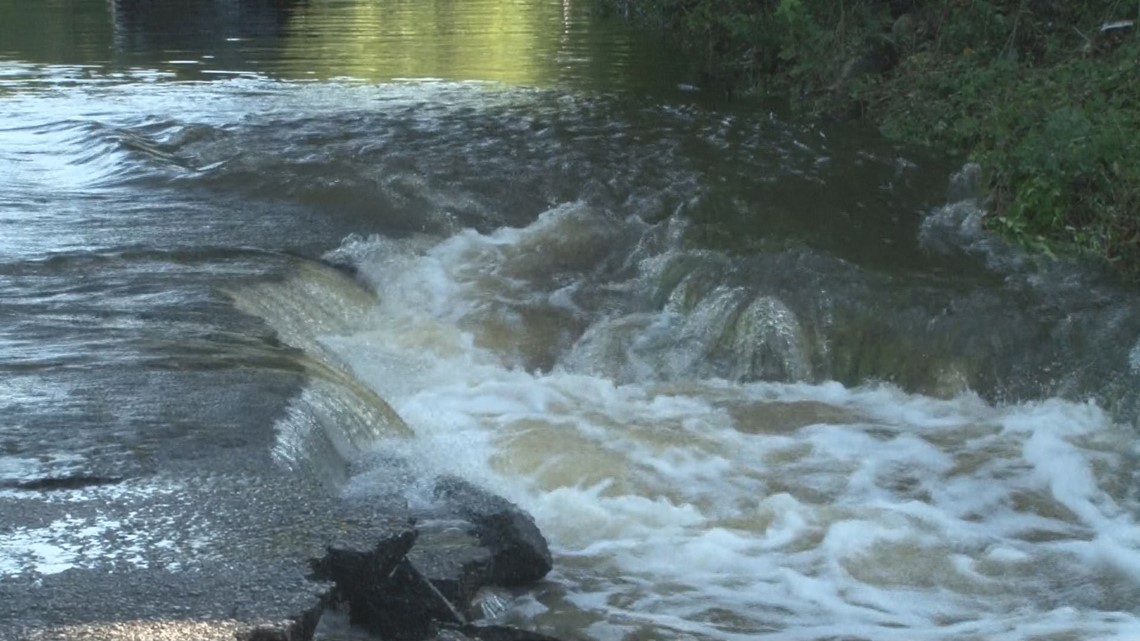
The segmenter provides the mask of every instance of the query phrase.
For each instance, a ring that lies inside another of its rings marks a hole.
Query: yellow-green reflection
[[[400,78],[495,81],[512,85],[596,89],[636,89],[654,91],[675,87],[689,64],[656,35],[639,30],[625,21],[600,19],[592,11],[592,0],[223,0],[204,4],[199,0],[0,0],[0,62],[84,64],[110,68],[159,70],[178,79],[202,80],[251,73],[291,79],[352,77],[380,82]]]
[[[572,4],[578,0],[398,0],[376,1],[361,0],[353,2],[316,2],[300,7],[289,22],[284,44],[283,63],[285,73],[323,77],[343,75],[375,80],[406,77],[457,80],[484,80],[526,85],[547,84],[561,78],[585,56],[590,33],[581,27],[586,16]]]

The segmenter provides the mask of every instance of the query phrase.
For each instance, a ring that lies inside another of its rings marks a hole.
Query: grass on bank
[[[623,12],[654,20],[681,34],[688,46],[704,57],[708,84],[788,95],[796,106],[823,116],[870,118],[891,139],[966,154],[981,164],[988,193],[987,227],[1043,253],[1092,255],[1110,263],[1121,275],[1140,276],[1140,35],[1140,0],[608,0]],[[1131,20],[1135,25],[1102,31],[1102,24]]]

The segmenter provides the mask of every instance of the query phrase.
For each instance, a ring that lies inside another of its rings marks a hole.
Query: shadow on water
[[[111,0],[110,7],[116,49],[131,51],[176,50],[211,50],[223,43],[248,38],[278,38],[285,35],[289,21],[300,6],[306,4],[306,0],[216,0],[210,3],[181,1],[156,3],[146,0]]]
[[[117,61],[129,64],[145,62],[152,57],[178,51],[225,52],[225,44],[251,38],[281,38],[285,33],[289,19],[305,0],[236,0],[153,2],[145,0],[83,0],[77,1],[47,0],[43,2],[16,2],[0,4],[0,56],[52,64],[87,64]]]

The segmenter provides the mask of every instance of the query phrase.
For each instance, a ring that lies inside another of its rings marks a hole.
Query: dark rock
[[[350,615],[353,622],[379,634],[382,638],[398,641],[417,641],[428,638],[434,634],[438,623],[460,624],[464,623],[463,617],[447,599],[408,561],[402,561],[391,575],[375,589],[367,612],[359,613],[353,608]]]
[[[547,542],[529,514],[505,499],[481,489],[462,479],[452,476],[444,476],[437,479],[434,491],[436,496],[446,502],[448,509],[472,524],[471,532],[492,556],[487,584],[509,587],[532,583],[541,579],[552,569],[553,561]]]
[[[325,556],[311,562],[314,578],[334,581],[340,590],[351,592],[362,592],[375,582],[376,578],[390,575],[398,563],[402,561],[417,539],[418,533],[411,528],[379,541],[363,540],[358,532],[355,537],[343,539],[328,546]]]
[[[329,547],[326,556],[313,562],[314,577],[335,581],[338,599],[347,604],[350,623],[388,639],[399,641],[417,641],[434,636],[438,624],[462,625],[467,622],[462,610],[488,578],[493,555],[474,536],[466,532],[469,522],[430,522],[377,543],[358,540],[342,542]]]
[[[408,560],[434,587],[460,611],[467,612],[477,593],[481,588],[492,583],[494,578],[492,573],[493,559],[492,553],[470,530],[470,524],[465,521],[443,521],[437,520],[418,524],[419,542],[409,554]]]
[[[415,530],[409,529],[377,542],[366,540],[367,533],[361,533],[328,546],[325,556],[312,562],[313,578],[335,582],[337,599],[348,603],[352,623],[375,631],[392,634],[388,624],[389,610],[395,606],[407,606],[402,603],[394,603],[393,592],[398,592],[407,579],[396,572],[405,563],[405,557],[419,536]],[[410,638],[401,636],[391,635],[396,638]]]

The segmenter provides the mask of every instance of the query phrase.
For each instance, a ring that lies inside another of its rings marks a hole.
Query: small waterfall
[[[733,331],[732,351],[734,355],[732,366],[733,378],[742,381],[766,380],[791,382],[809,380],[811,373],[807,357],[806,341],[798,320],[793,312],[779,299],[767,296],[756,297],[738,316]]]
[[[359,330],[378,302],[374,294],[338,269],[315,262],[297,259],[291,272],[278,280],[249,283],[228,289],[226,293],[241,311],[263,319],[276,333],[280,340],[295,351],[289,360],[309,377],[301,393],[290,402],[283,417],[278,422],[274,456],[288,467],[308,471],[325,480],[344,481],[348,463],[367,450],[380,438],[411,435],[411,430],[385,399],[357,379],[346,364],[325,345],[323,339]]]
[[[680,286],[673,291],[675,295],[662,312],[638,313],[611,318],[595,324],[585,333],[562,363],[573,371],[611,376],[620,382],[669,381],[690,378],[723,378],[739,382],[760,381],[805,381],[811,377],[808,344],[796,315],[778,298],[755,294],[744,287],[719,286],[700,297],[690,287]]]

